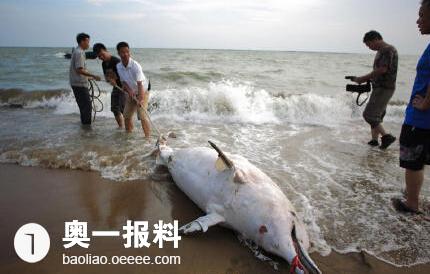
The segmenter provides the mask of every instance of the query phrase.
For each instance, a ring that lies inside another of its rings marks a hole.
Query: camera
[[[354,93],[358,93],[356,100],[356,104],[359,106],[361,106],[368,100],[369,96],[369,92],[371,92],[372,88],[370,81],[366,81],[368,82],[365,84],[357,84],[359,85],[351,84],[347,84],[346,87],[346,91],[349,92]],[[360,100],[360,98],[363,93],[367,93],[367,97],[363,100]],[[345,79],[353,81],[352,80],[356,77],[354,76],[346,76]]]
[[[360,93],[358,94],[371,92],[371,84],[368,80],[366,84],[353,85],[355,84],[347,84],[346,87],[346,91],[354,93]],[[350,80],[352,80],[356,77],[352,76],[346,76],[345,79]]]

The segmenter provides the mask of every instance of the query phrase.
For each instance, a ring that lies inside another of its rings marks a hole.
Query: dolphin
[[[319,274],[321,272],[309,256],[308,251],[310,245],[308,235],[293,206],[277,184],[264,173],[242,156],[226,153],[220,150],[213,142],[208,141],[212,148],[206,147],[194,147],[174,150],[167,145],[167,138],[162,136],[158,139],[155,151],[157,165],[163,165],[167,167],[176,185],[206,214],[183,226],[178,230],[184,234],[201,231],[206,232],[209,227],[219,224],[240,233],[243,237],[251,240],[268,252],[279,256],[287,261],[290,266],[290,272],[299,274],[306,273]]]

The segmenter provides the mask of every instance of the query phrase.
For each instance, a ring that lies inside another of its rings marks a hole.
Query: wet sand
[[[76,219],[88,222],[88,230],[121,230],[128,220],[148,221],[151,228],[160,219],[168,223],[178,219],[181,225],[201,216],[202,212],[169,180],[143,180],[127,182],[114,182],[101,178],[98,173],[72,170],[45,169],[33,167],[24,167],[13,165],[0,165],[0,210],[1,214],[0,225],[1,229],[0,238],[0,273],[130,273],[289,273],[288,265],[280,260],[279,271],[274,270],[272,266],[255,258],[249,249],[240,244],[233,232],[218,226],[210,228],[208,233],[183,236],[178,249],[174,249],[170,242],[161,250],[154,244],[149,248],[133,249],[124,249],[122,237],[91,237],[89,249],[74,247],[67,249],[63,248],[64,222]],[[365,253],[354,253],[343,255],[332,252],[329,256],[323,257],[315,253],[311,255],[324,273],[430,273],[430,264],[413,267],[396,268]],[[51,238],[51,248],[46,258],[34,265],[21,261],[15,253],[13,246],[14,233],[22,225],[30,222],[39,223],[47,229]],[[86,254],[111,256],[116,255],[137,255],[146,256],[169,255],[181,257],[181,265],[63,265],[62,260],[63,253],[67,255],[82,255]]]

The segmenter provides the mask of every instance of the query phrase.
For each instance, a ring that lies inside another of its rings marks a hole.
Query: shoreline
[[[167,222],[178,221],[182,225],[200,216],[202,212],[169,180],[140,180],[125,182],[114,182],[103,178],[96,172],[62,169],[48,169],[37,167],[26,167],[10,164],[0,164],[0,176],[1,180],[0,203],[2,233],[0,239],[3,245],[0,251],[0,273],[85,273],[104,272],[108,274],[123,271],[127,273],[290,273],[287,263],[274,259],[280,263],[278,272],[266,262],[261,261],[254,257],[250,250],[240,243],[232,231],[218,226],[211,228],[205,233],[182,236],[177,250],[169,242],[162,250],[153,244],[150,248],[137,249],[124,249],[122,238],[91,238],[89,250],[74,247],[69,249],[63,248],[64,223],[75,219],[88,222],[88,230],[121,230],[128,220],[148,221],[150,226],[160,220]],[[409,267],[396,267],[364,252],[343,254],[333,251],[325,257],[313,252],[312,257],[323,273],[420,273],[430,273],[430,263],[422,264]],[[13,247],[14,234],[21,225],[30,222],[37,222],[46,228],[51,238],[51,248],[46,258],[36,264],[28,264],[18,258]],[[73,255],[90,254],[94,255],[147,255],[151,256],[164,255],[177,255],[181,257],[181,265],[97,265],[62,265],[62,254]]]

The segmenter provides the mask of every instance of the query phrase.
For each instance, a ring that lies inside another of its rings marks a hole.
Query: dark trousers
[[[89,125],[91,124],[92,116],[92,104],[88,88],[84,87],[72,86],[72,89],[77,103],[79,108],[80,112],[81,123],[85,125]]]

